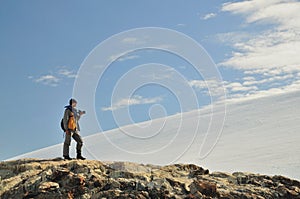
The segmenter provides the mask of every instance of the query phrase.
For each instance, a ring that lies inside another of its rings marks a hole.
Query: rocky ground
[[[236,198],[300,198],[300,182],[281,176],[270,176],[247,173],[237,172],[231,174],[218,172],[209,173],[209,171],[193,164],[177,164],[165,166],[144,165],[140,164],[124,162],[105,162],[85,160],[86,161],[77,160],[65,161],[58,158],[50,160],[28,159],[0,162],[0,199],[13,198],[122,198],[210,198],[221,198],[225,199]]]

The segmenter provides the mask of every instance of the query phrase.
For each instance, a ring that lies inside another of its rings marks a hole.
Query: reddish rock
[[[208,196],[215,197],[217,194],[217,188],[216,184],[204,181],[194,181],[190,186],[191,193],[194,194],[198,192],[198,191],[202,194]]]

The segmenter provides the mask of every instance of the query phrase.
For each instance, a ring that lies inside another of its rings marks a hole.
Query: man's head
[[[74,99],[72,97],[69,101],[69,105],[73,107],[76,107],[77,103],[78,102]]]

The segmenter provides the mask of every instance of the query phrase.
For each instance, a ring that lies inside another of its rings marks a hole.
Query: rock
[[[50,177],[53,181],[57,181],[61,180],[64,176],[66,176],[71,172],[66,168],[55,168],[53,172],[52,171],[52,176]]]
[[[237,172],[233,173],[233,176],[235,176],[238,184],[248,184],[250,180],[250,177],[245,173],[240,172]]]
[[[108,162],[109,167],[115,170],[130,172],[135,173],[147,173],[151,172],[151,167],[148,167],[142,164],[140,164],[129,162]]]
[[[170,198],[177,199],[186,198],[203,199],[221,198],[225,199],[238,198],[300,198],[300,182],[283,176],[270,176],[240,172],[236,172],[232,174],[219,172],[209,173],[208,170],[193,164],[177,164],[164,166],[148,165],[124,162],[104,162],[87,160],[83,161],[66,161],[59,159],[39,160],[41,159],[24,159],[20,160],[10,161],[0,163],[0,199],[21,198],[29,198],[41,199],[48,198],[78,198],[82,199],[95,198],[138,198],[142,199],[155,198]]]
[[[300,187],[300,182],[292,179],[287,178],[283,176],[279,176],[275,175],[272,179],[275,181],[277,181],[281,183],[286,185],[287,186],[295,186]]]
[[[85,177],[81,174],[75,174],[73,178],[72,179],[72,184],[76,186],[84,186],[85,184]]]
[[[60,187],[58,183],[54,182],[43,182],[39,185],[38,190],[38,192],[43,193],[45,193],[51,191],[57,191],[59,188]]]
[[[190,186],[190,191],[193,194],[199,194],[196,192],[200,192],[203,196],[204,195],[212,197],[215,197],[217,194],[217,189],[216,184],[215,184],[208,182],[203,181],[199,181],[195,180]]]

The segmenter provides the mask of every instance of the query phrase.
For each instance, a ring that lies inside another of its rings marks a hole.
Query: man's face
[[[77,103],[75,102],[73,102],[72,105],[72,107],[76,107]]]

